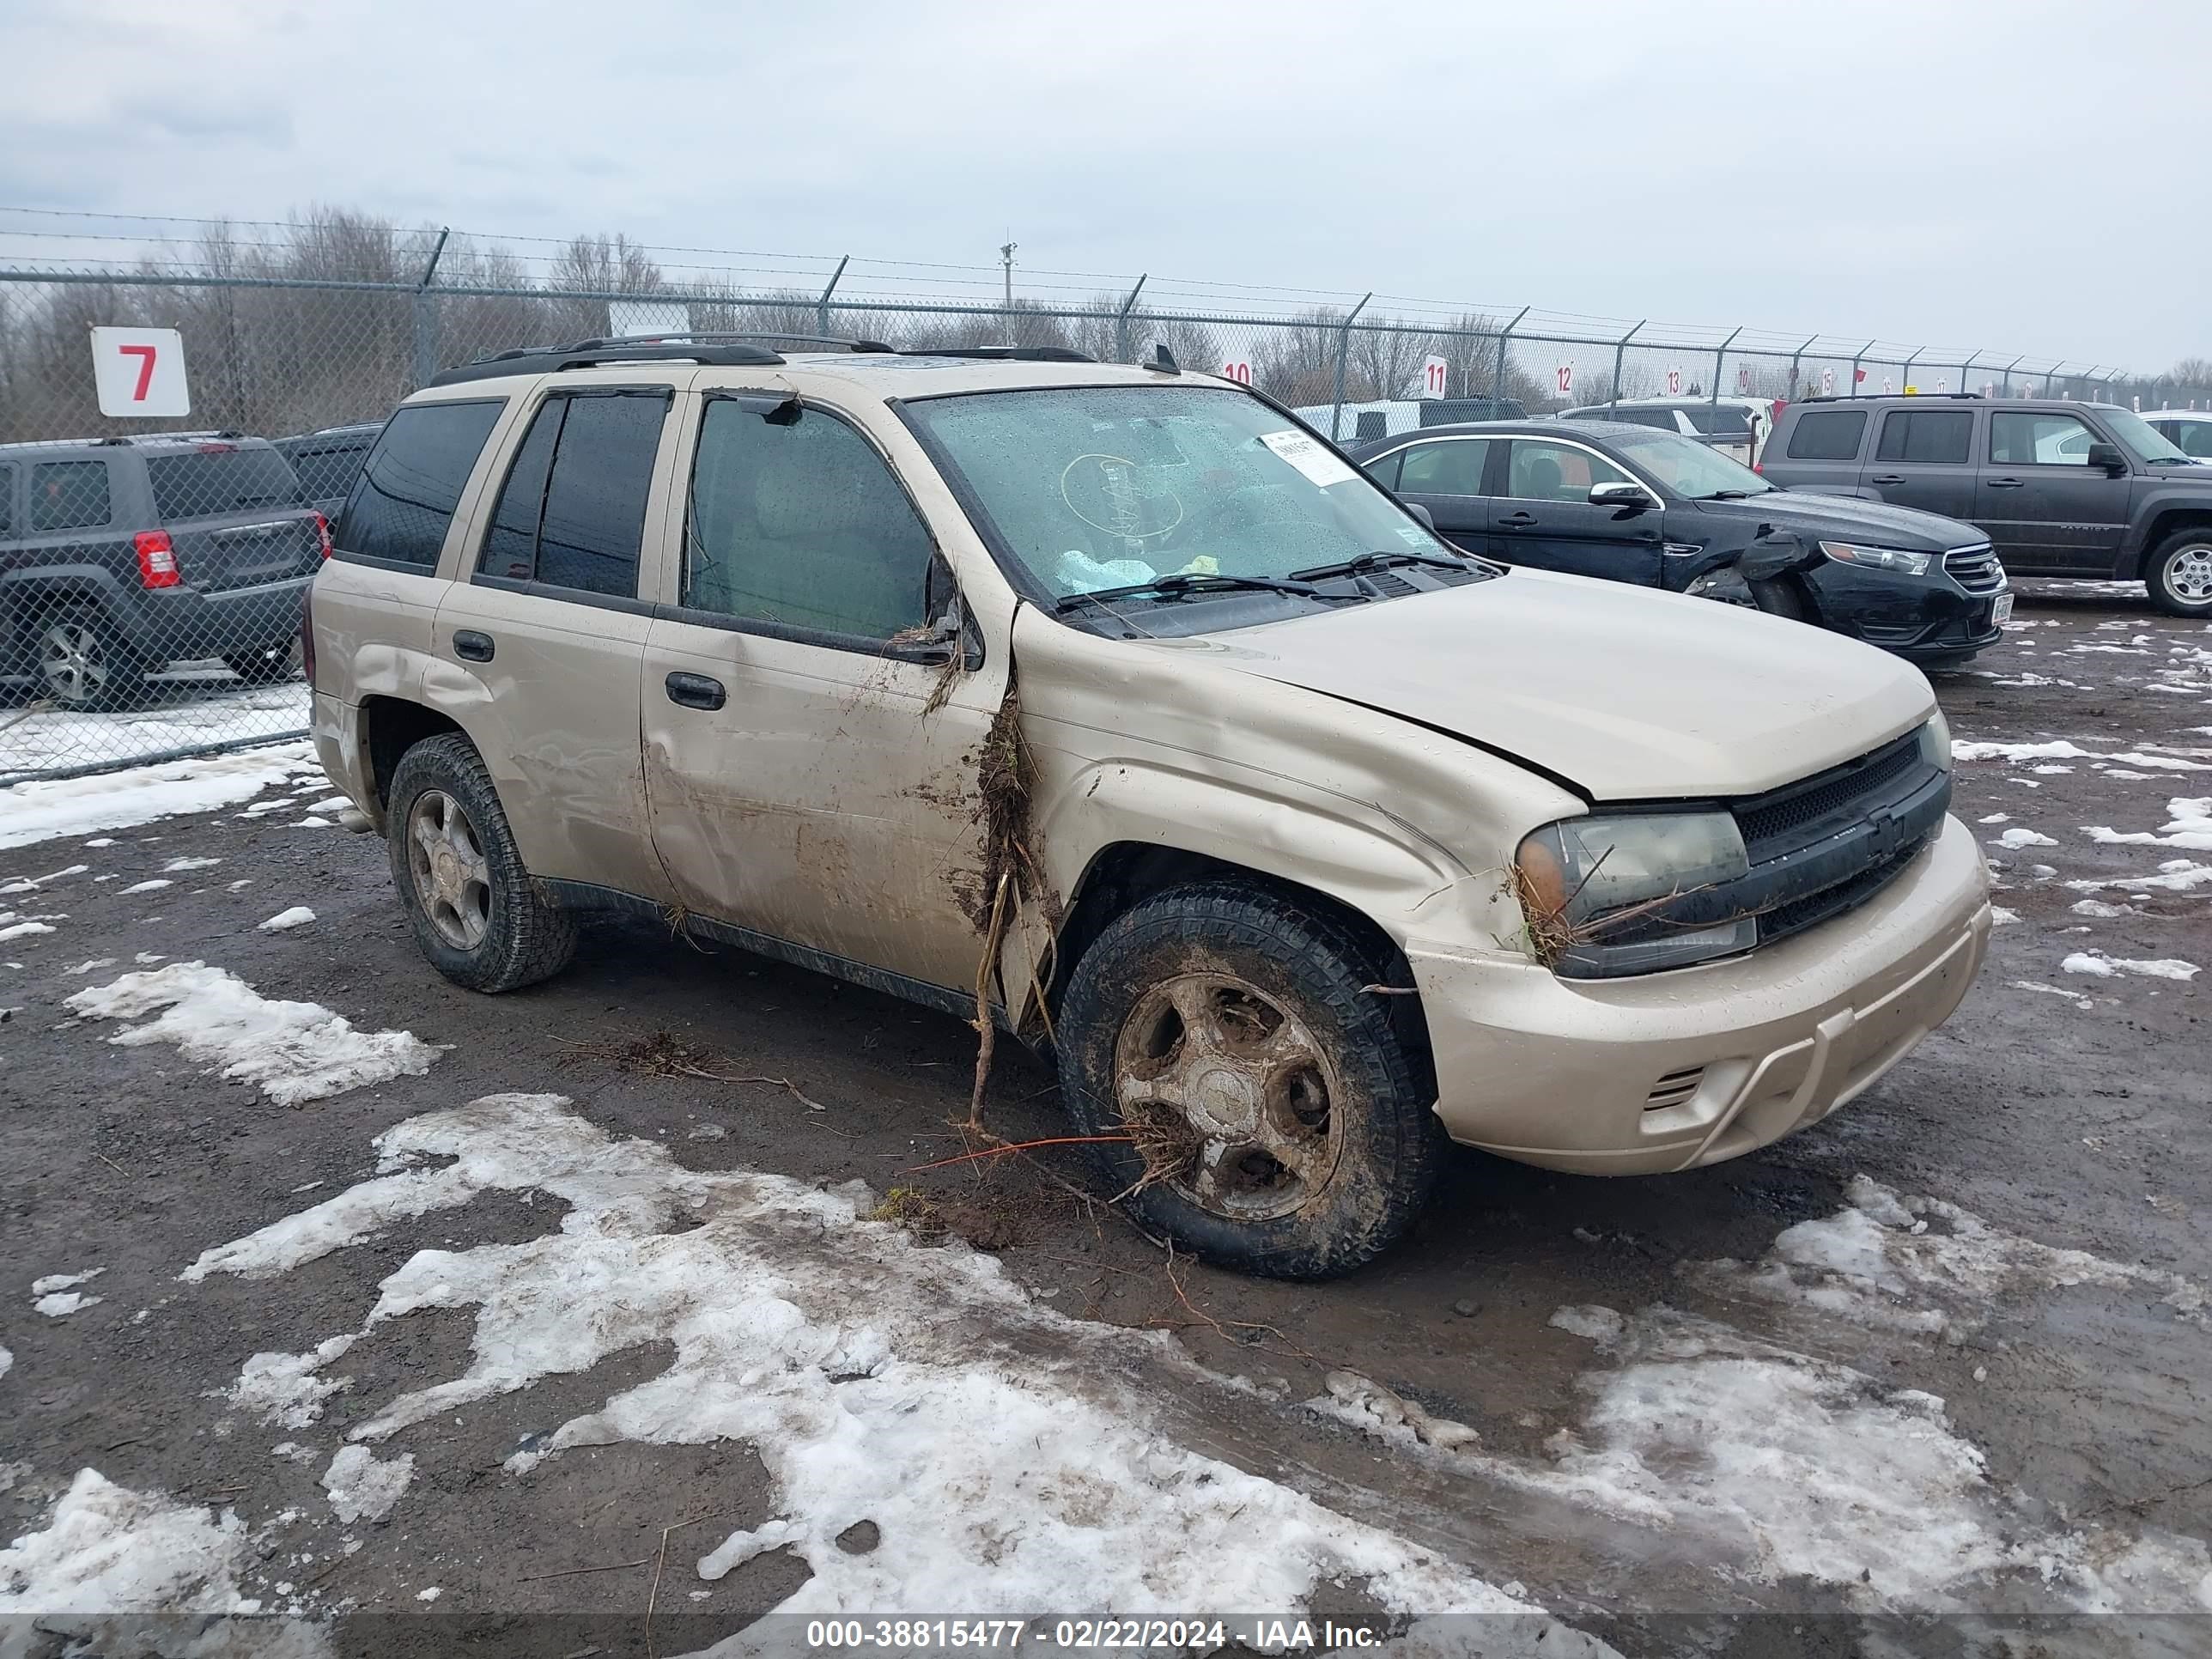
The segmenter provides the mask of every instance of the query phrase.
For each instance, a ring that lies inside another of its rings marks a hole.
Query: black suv
[[[1764,454],[1763,476],[1788,489],[1911,506],[1973,523],[1986,532],[2007,568],[2017,575],[2145,580],[2154,605],[2177,616],[2212,615],[2212,475],[2130,410],[2102,404],[1950,395],[1807,400],[1787,406]]]
[[[269,441],[225,432],[0,445],[0,674],[66,708],[122,707],[140,695],[144,677],[174,662],[218,659],[249,682],[289,675],[306,589],[330,548],[326,520],[307,504],[298,477]]]
[[[2004,570],[1978,531],[1930,514],[1784,492],[1705,442],[1645,426],[1583,420],[1478,423],[1402,434],[1346,450],[1373,477],[1426,516],[1440,536],[1469,552],[1501,562],[1634,584],[1743,605],[1816,624],[1886,649],[1929,671],[1955,669],[1999,639],[2013,604]]]

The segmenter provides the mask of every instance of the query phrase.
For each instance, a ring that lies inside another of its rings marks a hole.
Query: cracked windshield
[[[1170,576],[1275,580],[1376,555],[1462,562],[1360,473],[1258,399],[1231,390],[1115,386],[980,394],[916,402],[908,409],[963,474],[990,521],[1037,584],[1056,599],[1147,585]]]

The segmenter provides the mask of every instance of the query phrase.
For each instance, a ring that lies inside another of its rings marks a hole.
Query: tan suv
[[[1680,1170],[1739,1155],[1817,1121],[1881,1077],[1960,1002],[1990,927],[1983,860],[1948,806],[1948,738],[1922,675],[1875,650],[1752,611],[1465,558],[1272,401],[1212,377],[1033,352],[778,351],[701,336],[514,354],[450,373],[398,409],[353,489],[311,605],[315,735],[329,773],[387,836],[396,884],[425,955],[459,983],[495,993],[545,978],[570,957],[579,911],[626,908],[965,1016],[982,986],[1000,1027],[1054,1052],[1068,1111],[1102,1146],[1105,1179],[1152,1224],[1215,1260],[1282,1276],[1340,1273],[1385,1249],[1424,1203],[1447,1139],[1571,1172]]]

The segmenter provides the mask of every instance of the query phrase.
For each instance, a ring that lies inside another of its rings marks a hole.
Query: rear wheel
[[[2150,598],[2154,605],[2171,615],[2200,617],[2212,613],[2212,531],[2194,527],[2169,537],[2152,555],[2145,572]]]
[[[534,983],[557,973],[572,958],[577,937],[574,916],[538,897],[515,846],[507,818],[481,757],[464,736],[451,732],[425,740],[405,751],[395,771],[387,804],[387,836],[393,879],[422,953],[448,978],[471,989],[495,994]]]
[[[1378,1256],[1401,1236],[1428,1199],[1445,1141],[1386,1000],[1367,988],[1388,970],[1375,951],[1342,925],[1256,886],[1212,882],[1169,891],[1142,902],[1110,923],[1075,967],[1056,1026],[1063,1096],[1083,1133],[1129,1138],[1093,1148],[1104,1176],[1143,1221],[1208,1261],[1268,1276],[1313,1279],[1352,1271]]]
[[[98,710],[125,707],[142,696],[148,665],[100,611],[88,608],[76,607],[52,612],[33,623],[31,644],[40,694],[64,709]]]

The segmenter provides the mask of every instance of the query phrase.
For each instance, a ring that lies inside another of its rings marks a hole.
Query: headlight
[[[1930,716],[1917,734],[1921,756],[1929,764],[1941,770],[1948,771],[1952,766],[1950,736],[1945,715],[1939,710]]]
[[[1834,541],[1822,541],[1819,544],[1823,553],[1831,559],[1863,568],[1889,570],[1917,576],[1925,574],[1936,555]]]
[[[1562,977],[1595,979],[1655,971],[1748,950],[1757,942],[1756,918],[1743,915],[1715,921],[1711,889],[1748,874],[1749,865],[1741,831],[1732,816],[1718,812],[1581,817],[1550,824],[1525,837],[1516,854],[1516,883],[1532,947]]]

